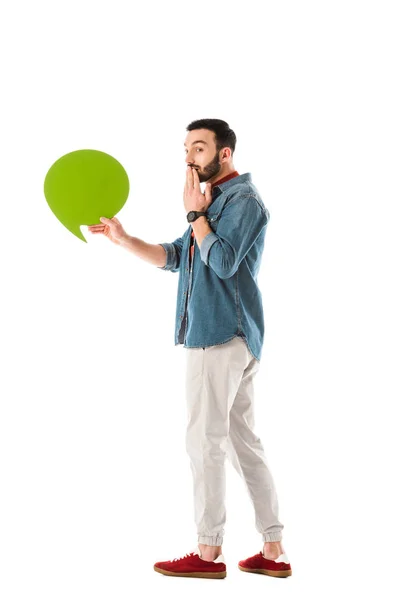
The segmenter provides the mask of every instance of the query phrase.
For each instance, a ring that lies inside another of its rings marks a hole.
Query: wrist
[[[132,238],[131,236],[125,233],[124,235],[120,237],[118,241],[119,241],[120,245],[125,246],[129,246],[131,242]]]
[[[186,217],[188,222],[191,223],[198,221],[199,219],[206,218],[206,211],[199,211],[191,210],[187,213]]]

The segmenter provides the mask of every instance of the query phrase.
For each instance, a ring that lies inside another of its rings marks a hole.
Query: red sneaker
[[[214,561],[207,561],[201,558],[200,550],[197,546],[193,551],[181,558],[176,558],[171,561],[158,562],[154,564],[154,570],[165,575],[172,576],[188,577],[211,578],[226,578],[226,567],[223,555],[219,555]]]
[[[259,573],[276,577],[286,577],[292,575],[291,565],[290,564],[287,555],[284,553],[274,560],[265,558],[262,551],[257,554],[245,560],[239,561],[238,565],[239,569],[246,572]]]

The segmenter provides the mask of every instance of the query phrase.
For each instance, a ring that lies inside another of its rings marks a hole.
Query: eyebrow
[[[197,143],[202,143],[206,145],[207,145],[207,142],[206,142],[202,140],[197,140],[191,143],[193,144],[190,145],[193,145]],[[186,145],[184,142],[184,146],[186,147]]]

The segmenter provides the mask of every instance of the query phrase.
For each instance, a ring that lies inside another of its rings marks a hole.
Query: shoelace
[[[184,556],[179,558],[175,558],[170,562],[178,561],[190,556],[195,553],[193,552],[189,552],[191,553],[188,553]]]
[[[194,555],[199,554],[199,550],[198,547],[194,547],[191,551],[184,556],[179,558],[174,558],[171,562],[182,560],[190,556]]]

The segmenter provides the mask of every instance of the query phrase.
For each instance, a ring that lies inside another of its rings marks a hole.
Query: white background
[[[399,334],[399,33],[398,3],[386,1],[172,2],[38,2],[3,4],[0,15],[1,84],[1,242],[0,589],[2,600],[179,597],[219,594],[329,599],[361,593],[368,598],[397,586],[399,518],[398,474]],[[283,580],[241,573],[236,562],[259,551],[262,546],[245,486],[228,462],[227,519],[224,547],[229,576],[222,582],[165,577],[152,571],[154,562],[184,555],[196,545],[190,465],[185,449],[184,347],[173,345],[177,274],[163,272],[84,228],[87,245],[67,231],[50,211],[43,194],[43,180],[52,162],[70,151],[91,147],[111,154],[125,166],[131,182],[130,197],[118,216],[128,233],[153,243],[175,240],[187,227],[182,199],[185,170],[183,145],[189,121],[208,117],[225,119],[238,135],[234,163],[239,173],[250,172],[271,215],[259,283],[264,301],[266,336],[256,390],[256,424],[277,486],[285,549],[293,567],[293,577]]]

